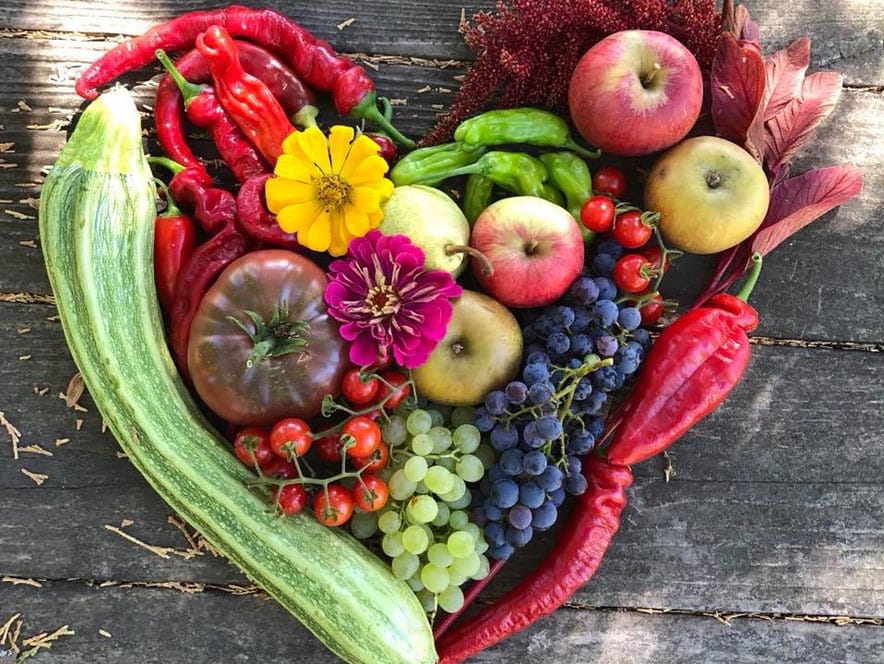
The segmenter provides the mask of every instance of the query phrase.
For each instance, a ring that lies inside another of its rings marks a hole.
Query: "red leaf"
[[[810,61],[810,40],[805,37],[795,41],[788,48],[777,52],[768,58],[765,64],[766,88],[762,104],[764,120],[767,121],[778,113],[794,98],[800,95],[806,71]]]
[[[833,110],[841,94],[842,75],[832,72],[817,72],[805,78],[801,88],[801,94],[791,100],[775,115],[765,122],[767,138],[763,147],[764,162],[770,171],[775,171],[782,166],[787,165],[802,146],[809,141],[815,129]]]
[[[752,238],[752,250],[765,255],[793,234],[830,210],[842,204],[860,192],[862,188],[863,180],[862,172],[853,166],[832,166],[809,171],[780,183],[772,189],[769,209],[760,229]]]
[[[716,132],[722,137],[743,146],[746,141],[747,133],[755,117],[764,93],[765,78],[764,69],[764,62],[759,52],[749,44],[741,45],[730,32],[724,32],[720,40],[718,50],[712,64],[711,77],[711,112]]]
[[[748,10],[745,6],[741,4],[734,7],[731,0],[724,0],[722,7],[722,31],[731,33],[737,40],[759,41],[759,30],[757,24],[752,21]]]

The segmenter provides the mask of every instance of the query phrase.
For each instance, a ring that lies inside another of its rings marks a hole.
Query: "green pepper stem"
[[[746,302],[755,286],[761,271],[763,264],[762,255],[758,252],[754,252],[750,258],[751,266],[745,281],[741,289],[737,294],[736,297]]]
[[[305,129],[318,126],[316,121],[319,111],[318,107],[308,104],[300,109],[292,118],[294,124]]]
[[[356,119],[365,119],[377,125],[390,135],[392,139],[410,149],[414,147],[414,141],[406,137],[394,127],[392,123],[379,109],[377,105],[378,98],[375,92],[371,91],[352,109],[349,115]]]
[[[599,149],[590,150],[581,146],[571,139],[569,139],[561,146],[585,158],[596,159],[600,157],[601,153]]]
[[[173,160],[166,157],[156,156],[148,156],[147,158],[148,164],[153,165],[160,166],[165,168],[173,173],[173,175],[177,174],[186,169],[185,166]]]
[[[155,56],[176,84],[184,99],[185,108],[189,105],[191,101],[201,93],[207,86],[204,84],[196,84],[186,80],[174,65],[171,60],[163,49],[156,49]]]
[[[158,178],[154,178],[154,182],[162,189],[166,203],[166,207],[161,217],[166,218],[182,216],[181,210],[177,207],[166,183]]]

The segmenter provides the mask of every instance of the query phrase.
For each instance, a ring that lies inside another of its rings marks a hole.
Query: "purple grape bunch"
[[[483,527],[491,558],[506,559],[530,541],[534,534],[553,527],[566,494],[581,495],[588,487],[581,470],[583,456],[592,452],[604,429],[603,417],[609,394],[619,389],[638,369],[651,340],[648,332],[640,327],[641,317],[636,308],[618,301],[619,294],[608,269],[623,250],[617,243],[603,240],[585,272],[572,283],[564,296],[557,303],[528,313],[522,329],[526,344],[520,376],[501,389],[490,392],[476,411],[475,424],[488,438],[497,458],[473,495],[472,518]]]

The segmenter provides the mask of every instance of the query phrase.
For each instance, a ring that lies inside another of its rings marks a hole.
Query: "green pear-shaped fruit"
[[[516,376],[520,366],[523,348],[521,329],[513,314],[503,305],[487,295],[472,290],[464,290],[461,296],[453,301],[453,312],[444,337],[433,350],[425,363],[412,371],[417,393],[434,403],[457,406],[475,405],[481,403],[487,393],[495,389],[501,389]]]
[[[405,185],[394,188],[392,195],[383,206],[383,219],[378,230],[386,235],[403,234],[424,251],[426,268],[447,271],[457,278],[466,267],[467,257],[460,248],[469,244],[470,228],[468,221],[456,202],[439,189],[422,185]]]

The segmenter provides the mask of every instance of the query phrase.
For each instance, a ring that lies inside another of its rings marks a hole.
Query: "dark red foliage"
[[[493,100],[495,107],[536,106],[565,114],[569,79],[577,61],[588,48],[609,34],[625,29],[643,29],[664,31],[679,39],[694,53],[704,73],[709,71],[720,33],[721,17],[715,10],[715,0],[524,0],[499,1],[494,12],[475,13],[471,23],[463,22],[459,28],[467,44],[477,55],[449,111],[421,143],[427,145],[448,140],[457,124],[466,118],[484,110]]]

